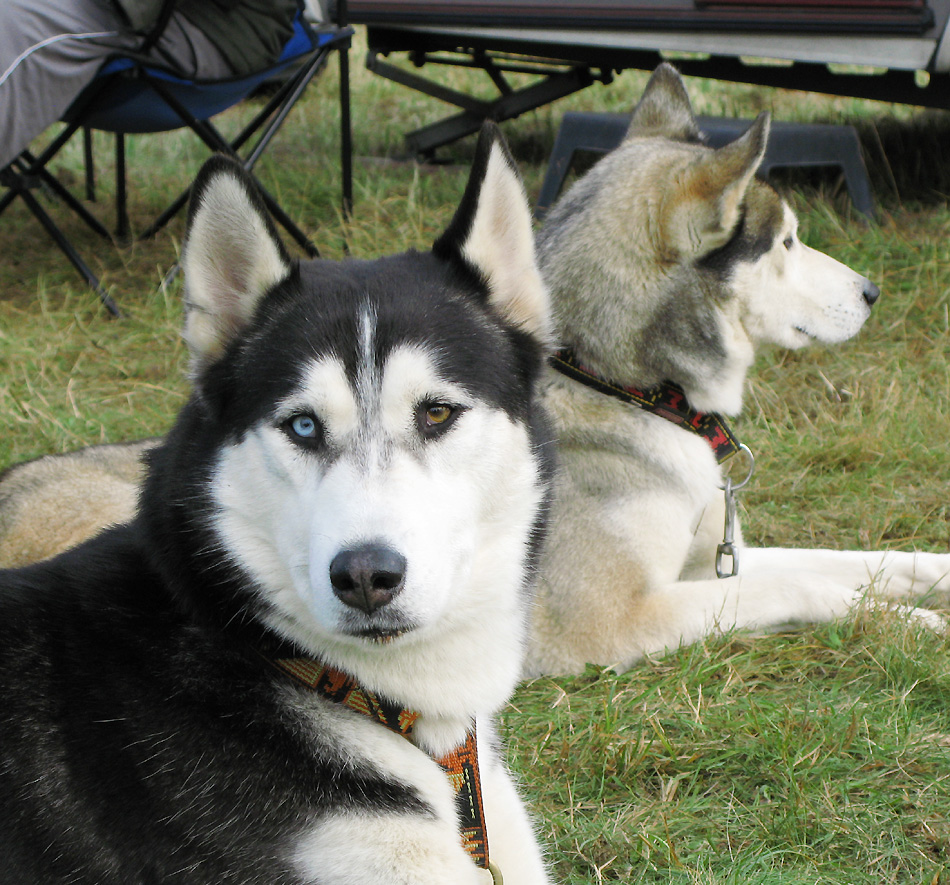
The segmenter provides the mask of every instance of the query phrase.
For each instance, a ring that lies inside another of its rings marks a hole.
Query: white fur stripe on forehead
[[[258,203],[249,192],[251,185],[238,168],[219,164],[196,183],[197,205],[193,208],[182,257],[185,286],[185,317],[184,337],[191,354],[191,371],[193,375],[220,356],[229,342],[249,321],[262,297],[290,273],[291,268]]]
[[[520,178],[500,142],[494,141],[491,148],[472,224],[461,248],[462,256],[482,273],[489,285],[491,304],[509,321],[546,342],[551,336],[551,323],[549,299],[536,262],[530,210]]]

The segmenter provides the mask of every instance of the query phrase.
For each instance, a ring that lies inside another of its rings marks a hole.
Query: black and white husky
[[[151,453],[142,506],[136,519],[50,561],[0,575],[0,881],[11,885],[200,883],[473,885],[493,880],[484,856],[463,846],[462,830],[472,815],[487,832],[491,863],[510,885],[538,885],[548,881],[528,817],[498,756],[491,720],[519,679],[534,561],[542,533],[550,473],[548,435],[534,395],[549,333],[548,301],[535,263],[530,216],[521,183],[496,130],[482,134],[471,178],[456,216],[430,253],[408,253],[368,262],[290,261],[241,169],[224,159],[210,160],[196,183],[183,260],[186,288],[185,338],[191,353],[194,393],[165,442]],[[470,744],[477,720],[477,750],[455,770],[445,760]],[[468,780],[465,809],[458,803],[452,781]],[[477,815],[478,782],[471,780],[480,761],[483,814]]]

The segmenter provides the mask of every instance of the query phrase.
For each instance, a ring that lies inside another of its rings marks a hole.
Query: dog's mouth
[[[409,619],[403,618],[394,618],[380,619],[374,623],[372,619],[360,619],[354,618],[342,628],[344,633],[354,639],[382,646],[395,642],[414,631],[417,625]]]
[[[398,606],[392,604],[370,615],[350,609],[343,616],[338,626],[339,632],[357,641],[381,645],[387,645],[397,641],[416,630],[420,625],[414,618],[398,610]]]
[[[398,629],[369,629],[358,631],[355,635],[362,639],[367,640],[379,645],[385,645],[393,642],[409,632],[409,628],[400,628]]]

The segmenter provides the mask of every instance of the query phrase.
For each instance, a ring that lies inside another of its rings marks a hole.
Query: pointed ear
[[[193,190],[181,263],[184,277],[185,307],[184,337],[191,355],[190,373],[193,379],[222,354],[229,343],[250,321],[263,297],[292,272],[292,262],[279,239],[254,182],[239,163],[221,155],[207,161],[198,174]]]
[[[637,137],[665,137],[673,140],[694,142],[702,139],[682,77],[673,66],[665,62],[655,69],[633,113],[625,140]]]
[[[547,344],[552,335],[549,297],[536,262],[531,212],[520,177],[497,125],[489,122],[482,127],[469,180],[460,205],[450,225],[433,247],[433,252],[443,260],[460,261],[480,278],[487,288],[489,305],[505,319]]]
[[[769,133],[770,119],[768,112],[762,112],[742,137],[720,149],[705,151],[685,169],[670,192],[662,213],[667,239],[680,253],[699,258],[723,246],[731,237],[741,217],[742,207],[749,185],[764,157]]]

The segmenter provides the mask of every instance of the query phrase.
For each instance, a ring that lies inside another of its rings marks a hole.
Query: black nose
[[[331,584],[337,597],[346,605],[371,614],[390,603],[399,592],[404,584],[407,563],[405,557],[391,548],[381,544],[364,544],[338,553],[331,562],[329,571]]]
[[[872,306],[878,299],[880,295],[880,291],[879,287],[870,281],[866,281],[862,294],[868,306]]]

